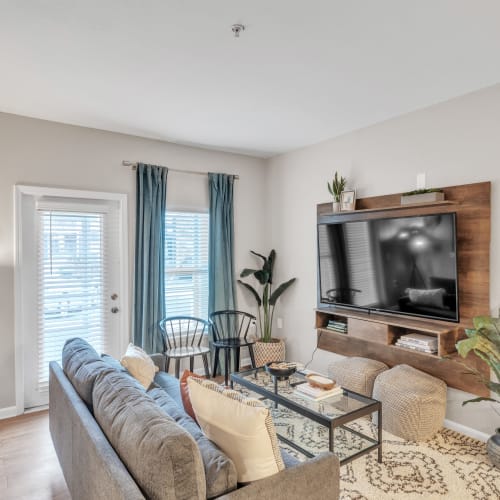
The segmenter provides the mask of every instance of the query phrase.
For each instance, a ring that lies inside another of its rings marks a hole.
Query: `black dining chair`
[[[189,357],[190,361],[190,370],[193,371],[194,367],[194,359],[198,356],[202,357],[206,377],[210,378],[208,355],[210,349],[208,346],[208,334],[210,326],[209,322],[200,318],[185,316],[174,316],[162,320],[158,323],[162,334],[164,345],[164,354],[166,357],[166,371],[168,372],[171,358],[175,360],[175,376],[179,379],[180,371],[180,360]],[[203,339],[207,339],[207,345],[202,345]]]
[[[255,368],[255,361],[253,348],[254,340],[249,339],[249,334],[250,326],[254,324],[256,319],[255,316],[245,312],[233,310],[224,310],[211,313],[209,317],[212,325],[213,343],[214,352],[213,375],[215,377],[218,370],[220,351],[224,350],[224,373],[226,386],[228,385],[231,361],[231,351],[234,358],[233,371],[238,371],[240,363],[240,349],[243,347],[248,347],[252,367]]]

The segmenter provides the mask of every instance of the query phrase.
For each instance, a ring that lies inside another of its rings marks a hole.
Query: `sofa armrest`
[[[338,458],[331,453],[325,453],[298,465],[284,470],[279,473],[251,483],[225,495],[221,496],[218,500],[246,500],[250,499],[261,500],[288,500],[297,499],[320,500],[328,499],[334,500],[339,498],[339,471],[340,467]]]
[[[158,367],[159,371],[165,371],[165,358],[164,354],[160,353],[154,353],[156,354],[151,354],[150,356],[155,365]]]

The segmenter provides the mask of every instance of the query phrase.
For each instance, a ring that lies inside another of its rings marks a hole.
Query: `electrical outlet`
[[[283,327],[283,319],[280,317],[278,317],[277,320],[277,327],[278,329],[282,329]]]
[[[421,172],[423,173],[418,173],[417,176],[416,185],[417,183],[416,189],[425,189],[426,185],[426,176],[425,172]]]

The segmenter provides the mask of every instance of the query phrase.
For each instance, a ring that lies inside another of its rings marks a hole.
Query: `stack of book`
[[[314,387],[307,383],[303,383],[296,386],[296,391],[303,397],[317,401],[337,395],[343,394],[343,389],[339,386],[335,386],[334,388],[327,390],[318,387]]]
[[[397,340],[396,345],[402,347],[410,349],[421,352],[433,354],[437,353],[438,349],[438,341],[437,337],[434,337],[416,333],[412,333],[403,335]]]
[[[327,323],[326,329],[334,331],[338,333],[341,333],[346,334],[347,332],[347,324],[341,321],[329,320],[328,325]]]

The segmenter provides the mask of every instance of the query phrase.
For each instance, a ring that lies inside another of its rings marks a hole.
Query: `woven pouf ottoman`
[[[328,370],[329,377],[342,387],[366,396],[371,397],[374,383],[377,376],[389,368],[384,363],[371,359],[360,357],[347,357],[330,364]]]
[[[430,439],[436,432],[442,428],[445,415],[447,386],[443,381],[407,365],[398,365],[380,374],[375,381],[373,392],[373,398],[379,400],[382,404],[382,428],[390,433],[410,441],[424,441]]]

